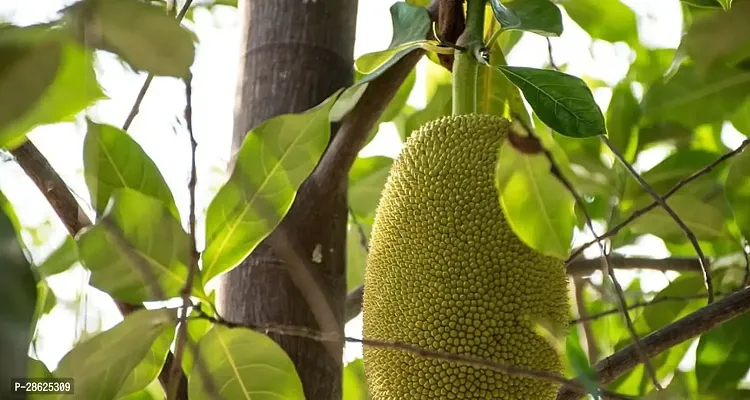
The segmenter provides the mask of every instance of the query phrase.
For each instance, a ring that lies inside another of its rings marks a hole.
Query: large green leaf
[[[169,351],[175,334],[175,326],[169,325],[160,335],[155,338],[152,345],[145,356],[131,372],[123,383],[115,398],[119,399],[139,391],[147,387],[150,383],[156,379],[164,366],[164,362]]]
[[[265,121],[247,134],[237,156],[236,164],[230,178],[221,188],[208,207],[206,222],[206,247],[203,253],[203,275],[204,283],[239,264],[278,224],[291,206],[298,188],[316,166],[328,143],[330,135],[329,111],[340,92],[336,92],[318,106],[299,114],[290,114],[278,116]]]
[[[188,340],[196,344],[213,328],[214,324],[206,319],[195,318],[200,315],[196,309],[192,309],[189,315],[189,321],[187,329]],[[182,362],[183,371],[188,378],[194,370],[195,356],[192,345],[186,345],[184,350]],[[215,290],[212,294],[216,294]]]
[[[582,79],[556,71],[522,67],[496,66],[512,82],[521,89],[525,97],[535,112],[544,123],[554,130],[566,136],[582,138],[606,133],[604,117],[594,100],[592,93]]]
[[[160,201],[130,189],[118,189],[113,194],[113,200],[104,217],[92,227],[85,229],[77,238],[78,249],[82,264],[91,271],[91,284],[101,290],[105,291],[116,299],[136,304],[146,301],[163,300],[179,296],[188,274],[190,240],[180,223]],[[194,295],[205,299],[198,273],[194,281]],[[119,235],[127,242],[121,242]]]
[[[129,188],[161,201],[166,205],[175,217],[180,219],[172,193],[158,168],[137,142],[130,137],[127,133],[115,127],[87,121],[88,130],[84,140],[84,174],[91,198],[91,203],[99,215],[103,213],[114,191],[123,188]]]
[[[594,38],[614,42],[622,41],[631,43],[638,41],[636,17],[633,11],[619,0],[562,0],[558,3],[563,6],[570,17]]]
[[[63,10],[64,15],[74,32],[84,32],[83,42],[88,46],[112,52],[118,55],[136,70],[146,71],[158,75],[178,77],[187,77],[194,60],[195,52],[192,34],[175,19],[165,13],[163,7],[146,2],[113,0],[83,0]]]
[[[366,218],[373,214],[378,204],[383,187],[388,177],[393,160],[392,158],[381,156],[372,156],[374,157],[357,158],[349,173],[349,183],[348,194],[349,204],[355,215]]]
[[[549,0],[506,0],[502,2],[506,8],[512,11],[515,15],[518,22],[514,24],[503,25],[503,29],[512,29],[533,32],[545,36],[557,36],[561,35],[563,30],[562,17],[561,13],[558,7]]]
[[[29,332],[36,333],[36,327],[41,317],[49,313],[57,303],[57,299],[54,293],[45,280],[39,280],[37,283],[37,297],[32,326]]]
[[[30,108],[25,108],[23,113],[15,115],[15,119],[9,124],[0,124],[0,147],[15,148],[25,140],[25,134],[37,126],[71,120],[78,113],[105,96],[98,84],[93,67],[93,55],[72,42],[65,42],[59,53],[60,61],[54,79],[47,89]],[[21,88],[16,86],[27,80],[44,79],[39,73],[34,72],[43,66],[36,65],[26,69],[24,74],[32,74],[17,78],[12,87],[8,87],[0,92],[12,94],[13,98],[7,101],[3,100],[1,104],[16,104],[16,98]]]
[[[750,31],[747,27],[747,21],[750,21],[750,2],[742,0],[725,12],[720,12],[697,21],[690,26],[683,40],[684,45],[688,55],[700,66],[705,70],[718,63],[735,64],[750,57]]]
[[[507,7],[499,0],[489,0],[490,5],[494,16],[497,21],[501,24],[502,28],[514,27],[515,26],[520,26],[521,22],[520,18],[515,12],[515,11]]]
[[[648,49],[641,45],[634,45],[636,54],[636,58],[633,62],[627,75],[634,80],[648,85],[663,78],[675,58],[675,49]]]
[[[174,329],[176,318],[174,311],[166,310],[147,310],[143,309],[130,314],[121,322],[111,329],[103,332],[77,345],[63,357],[53,375],[59,377],[73,378],[75,387],[73,395],[52,396],[53,399],[66,400],[110,400],[115,398],[122,386],[126,383],[134,370],[148,355],[154,343],[165,331]]]
[[[665,82],[657,82],[653,84],[644,96],[642,103],[644,116],[651,121],[670,121],[678,123],[693,129],[699,125],[725,119],[732,115],[745,99],[750,88],[750,72],[727,68],[714,68],[705,74],[701,74],[694,65],[683,65],[672,78]]]
[[[743,314],[716,327],[701,336],[696,352],[696,375],[698,382],[699,393],[710,393],[718,390],[735,389],[739,380],[746,375],[750,366],[750,341],[746,340],[747,334],[750,330],[750,314]]]
[[[42,277],[46,277],[66,271],[79,260],[76,244],[72,237],[66,235],[64,242],[47,257],[37,268]]]
[[[748,205],[750,201],[750,151],[746,150],[733,158],[724,186],[726,196],[732,208],[735,219],[740,230],[745,238],[750,238],[750,209]]]
[[[61,64],[63,43],[54,39],[50,40],[48,34],[46,40],[26,41],[20,40],[24,36],[38,35],[38,27],[20,28],[0,24],[0,35],[12,35],[19,38],[18,40],[0,40],[0,104],[4,104],[0,109],[0,132],[4,131],[18,118],[34,108],[53,83]],[[0,147],[4,147],[8,138],[0,137]]]
[[[391,17],[393,26],[393,36],[388,49],[360,56],[355,62],[355,66],[358,71],[367,75],[359,82],[364,83],[377,77],[402,58],[418,48],[435,48],[439,42],[425,40],[432,25],[432,21],[429,14],[425,8],[402,2],[396,2],[390,8]]]
[[[370,396],[367,387],[367,385],[363,362],[361,358],[360,358],[346,364],[344,368],[342,380],[343,388],[343,400],[369,400]]]
[[[517,236],[530,247],[545,254],[564,259],[568,258],[573,231],[575,225],[574,200],[570,193],[550,172],[550,163],[543,154],[532,155],[522,154],[506,141],[501,146],[496,176],[501,205],[505,216]]]
[[[0,381],[9,382],[11,378],[25,377],[28,366],[28,353],[34,322],[35,311],[37,304],[37,278],[26,259],[12,222],[6,213],[0,208],[0,266],[3,275],[0,281],[0,292],[3,298],[3,304],[0,308],[0,353],[2,357],[0,364]]]
[[[305,400],[300,379],[291,360],[281,347],[266,335],[243,328],[230,328],[223,326],[215,326],[199,342],[198,356],[202,361],[204,367],[203,372],[209,371],[211,382],[207,383],[199,363],[195,364],[188,383],[189,397],[192,400],[213,399],[212,393],[219,390],[224,398],[231,399],[275,400]]]
[[[607,129],[609,139],[615,148],[626,155],[628,161],[632,162],[635,156],[635,151],[637,144],[637,136],[636,127],[640,118],[641,110],[638,102],[632,92],[628,83],[624,82],[617,85],[613,90],[612,98],[607,111]]]

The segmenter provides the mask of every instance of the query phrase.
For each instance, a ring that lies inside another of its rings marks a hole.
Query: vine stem
[[[456,44],[465,49],[456,52],[453,68],[453,93],[452,115],[461,115],[475,113],[477,109],[476,102],[477,78],[479,64],[475,56],[482,45],[485,8],[486,0],[467,0],[467,7],[466,28],[458,39]]]

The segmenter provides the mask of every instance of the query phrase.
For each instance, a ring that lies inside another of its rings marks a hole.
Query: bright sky
[[[234,90],[239,49],[238,15],[235,8],[217,7],[213,13],[195,12],[195,23],[185,22],[200,38],[193,70],[194,129],[198,145],[198,209],[203,210],[226,177],[223,171],[228,160],[231,142]],[[183,113],[184,89],[180,81],[169,78],[156,78],[152,85],[129,132],[160,168],[174,194],[182,215],[188,215],[189,142],[185,129],[174,122]],[[110,328],[122,318],[109,297],[86,284],[88,277],[80,266],[66,273],[51,277],[48,282],[58,298],[58,306],[39,322],[38,357],[52,370],[83,332]],[[626,45],[595,42],[565,15],[563,36],[552,40],[553,56],[557,65],[568,64],[567,72],[579,76],[586,75],[613,84],[623,78],[628,69],[631,53]],[[35,261],[40,261],[63,241],[66,231],[38,190],[14,162],[0,163],[0,188],[15,206],[24,227],[39,227],[37,241],[27,231],[23,239],[30,248]],[[82,143],[86,129],[80,122],[38,127],[29,135],[85,205],[88,197],[82,173]],[[88,115],[96,121],[121,126],[133,103],[145,77],[124,70],[111,54],[100,54],[98,75],[109,99],[96,105]],[[637,13],[641,38],[648,47],[675,47],[679,44],[682,18],[678,0],[625,0]],[[389,44],[391,31],[389,9],[394,0],[360,0],[355,56],[383,49]],[[72,0],[3,0],[0,4],[0,19],[23,25],[41,22],[54,17],[57,11]],[[542,37],[527,33],[508,57],[509,64],[541,68],[547,61],[547,43]],[[383,124],[379,135],[363,154],[396,155],[402,146],[392,124]],[[659,239],[647,238],[627,253],[664,257],[669,255]],[[658,290],[668,282],[662,273],[644,273],[643,290]],[[425,103],[423,75],[418,75],[417,85],[409,99],[409,104],[421,108]],[[610,89],[597,89],[593,94],[603,110],[611,97]],[[361,336],[361,317],[347,324],[347,335]],[[361,354],[360,346],[349,346],[345,356],[349,361]],[[738,133],[726,132],[727,145],[735,146]],[[620,273],[624,286],[634,277],[633,273]],[[655,158],[639,164],[642,168],[660,159]],[[598,251],[594,245],[587,256],[596,256]],[[589,240],[590,235],[580,235],[577,240]],[[427,60],[423,60],[418,67],[422,71]],[[85,303],[77,300],[85,292]]]

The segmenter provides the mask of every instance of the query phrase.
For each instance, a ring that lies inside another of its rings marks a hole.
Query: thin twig
[[[190,179],[188,184],[189,194],[189,220],[188,218],[190,241],[190,263],[186,280],[181,292],[183,303],[181,311],[182,315],[176,338],[174,356],[167,394],[167,400],[175,399],[182,373],[181,363],[187,337],[187,321],[188,309],[191,303],[190,298],[193,284],[198,268],[199,253],[197,249],[196,234],[196,189],[197,179],[196,156],[197,144],[193,130],[192,119],[192,73],[185,80],[185,94],[186,102],[184,116],[191,146],[191,166]]]
[[[701,272],[700,265],[696,258],[690,258],[676,257],[660,259],[647,258],[643,257],[626,257],[619,255],[609,255],[610,266],[616,269],[645,269],[661,271],[696,272]],[[574,261],[566,266],[566,271],[569,276],[574,278],[587,276],[597,271],[601,271],[602,262],[601,258],[596,258],[592,259],[578,259]],[[362,285],[348,293],[346,304],[346,322],[356,317],[361,311],[364,286]]]
[[[630,310],[647,307],[665,302],[680,302],[698,299],[706,298],[708,294],[695,294],[697,295],[675,296],[669,296],[659,297],[649,301],[633,303],[626,308]],[[609,315],[619,313],[619,308],[614,308],[605,311],[585,316],[582,315],[578,318],[570,320],[570,324],[576,324],[596,320]],[[722,297],[726,295],[718,291],[715,295],[717,297]]]
[[[533,129],[521,118],[514,114],[514,119],[524,128],[529,136],[539,142],[539,147],[544,155],[550,163],[550,173],[560,181],[572,195],[576,204],[579,208],[584,216],[588,228],[596,239],[601,252],[603,272],[609,276],[615,288],[615,292],[617,300],[617,304],[622,314],[629,332],[634,341],[635,346],[644,364],[645,369],[657,390],[662,389],[658,381],[655,371],[652,366],[648,357],[642,348],[639,337],[628,312],[623,290],[610,263],[607,252],[596,232],[593,222],[585,207],[585,203],[576,190],[572,183],[565,177],[550,151],[544,147],[534,133]],[[508,135],[516,135],[515,131],[510,130]]]
[[[745,288],[700,309],[642,338],[643,347],[649,357],[654,357],[671,348],[710,330],[715,327],[731,319],[750,311],[750,288]],[[594,367],[600,385],[607,385],[642,362],[635,347],[631,344],[597,363]],[[571,400],[578,399],[586,395],[586,391],[578,387],[574,388],[566,385],[558,392],[557,400]]]
[[[349,337],[333,334],[328,334],[303,327],[288,326],[273,324],[239,324],[210,316],[199,311],[197,317],[190,317],[207,320],[213,323],[231,328],[243,328],[266,333],[273,333],[281,335],[301,337],[321,342],[331,342],[338,343],[342,342],[355,343],[370,347],[409,352],[423,358],[460,363],[513,376],[531,378],[573,387],[580,390],[587,390],[581,383],[566,379],[562,376],[544,371],[535,371],[495,362],[477,357],[460,355],[444,351],[427,350],[413,345],[401,342]],[[615,399],[630,399],[630,397],[600,389],[600,394],[606,398]]]
[[[359,241],[361,246],[365,253],[368,253],[369,251],[368,239],[364,229],[358,218],[349,204],[348,207],[348,211],[353,222],[358,232],[360,240]]]
[[[557,71],[560,71],[559,67],[556,64],[553,57],[552,46],[551,41],[549,37],[546,38],[547,43],[548,57],[549,63],[551,68]]]
[[[577,311],[580,321],[582,322],[583,336],[586,346],[589,363],[595,363],[598,359],[598,350],[596,344],[596,337],[590,323],[586,323],[589,321],[589,315],[585,305],[584,294],[586,282],[582,278],[577,278],[573,280],[575,292],[575,299]]]
[[[703,175],[708,173],[720,164],[740,153],[745,150],[746,147],[750,145],[750,139],[746,139],[734,150],[729,151],[718,158],[713,162],[707,165],[686,178],[681,180],[666,193],[662,197],[665,201],[684,186],[695,180]],[[641,216],[659,205],[656,201],[654,201],[646,206],[633,212],[630,216],[600,236],[603,239],[611,237],[616,235],[625,227]],[[596,243],[596,239],[586,243],[575,250],[568,259],[567,263],[569,264],[583,253],[587,248]]]
[[[713,293],[713,287],[711,275],[706,258],[694,233],[667,203],[641,176],[625,158],[621,152],[611,143],[605,135],[601,135],[600,138],[609,148],[622,165],[626,168],[634,179],[638,182],[642,189],[650,195],[678,225],[683,231],[694,248],[701,265],[708,296],[708,304],[714,302]]]

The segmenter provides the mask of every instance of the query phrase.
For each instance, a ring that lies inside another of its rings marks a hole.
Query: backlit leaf
[[[108,400],[113,399],[136,367],[149,353],[155,340],[168,330],[174,329],[176,318],[175,312],[168,310],[147,310],[143,309],[130,314],[121,322],[111,329],[100,333],[77,345],[63,357],[54,373],[55,377],[65,377],[74,378],[74,395],[65,395],[49,396],[53,400]]]
[[[562,16],[559,8],[549,0],[506,0],[502,3],[514,13],[517,19],[517,23],[503,26],[504,29],[510,29],[533,32],[545,36],[558,36],[562,34],[563,29]]]
[[[164,300],[178,296],[187,278],[189,259],[189,236],[183,229],[180,223],[160,201],[130,189],[118,189],[113,194],[112,202],[103,218],[93,226],[83,231],[77,238],[78,249],[82,264],[91,271],[91,285],[108,293],[116,299],[136,304],[146,301]],[[194,295],[205,299],[198,273],[194,282]],[[126,242],[122,243],[118,235],[117,230]]]
[[[64,242],[45,259],[37,268],[41,276],[46,277],[67,271],[69,268],[79,260],[76,244],[72,237],[66,236]]]
[[[531,248],[546,254],[562,259],[567,258],[575,224],[574,199],[564,186],[551,174],[549,161],[542,155],[528,155],[520,153],[505,141],[501,147],[499,158],[501,162],[515,167],[507,178],[499,178],[504,172],[502,165],[498,164],[498,179],[507,179],[504,184],[498,182],[501,204],[503,212],[516,235]]]
[[[683,65],[673,77],[666,82],[657,82],[653,84],[644,96],[642,103],[644,116],[651,121],[672,121],[690,128],[728,118],[741,105],[750,89],[750,72],[727,68],[715,68],[705,74],[699,73],[694,65]]]
[[[266,335],[244,328],[229,328],[225,326],[217,325],[208,332],[199,343],[198,356],[209,373],[212,382],[206,383],[198,363],[195,364],[188,383],[189,397],[192,400],[213,399],[212,393],[219,390],[224,398],[233,399],[276,400],[305,400],[300,379],[291,360],[281,347]]]
[[[374,213],[380,198],[381,193],[389,174],[393,159],[383,156],[372,156],[374,157],[357,158],[349,173],[349,185],[348,194],[349,204],[355,214],[361,217],[367,217]]]
[[[239,264],[278,224],[291,206],[298,188],[316,166],[328,143],[330,135],[329,111],[340,92],[336,92],[318,106],[299,114],[288,114],[270,118],[248,133],[237,155],[237,161],[229,180],[221,188],[208,207],[206,221],[206,247],[203,253],[203,275],[204,283]]]
[[[64,15],[70,22],[71,28],[84,32],[83,42],[90,46],[117,54],[136,70],[147,71],[156,75],[179,77],[187,77],[195,55],[193,35],[174,18],[164,12],[163,7],[138,1],[104,0],[83,0],[63,10]]]
[[[172,194],[156,164],[152,161],[139,144],[131,138],[129,134],[115,127],[87,121],[88,130],[84,142],[84,174],[91,198],[91,203],[99,215],[103,213],[114,191],[123,188],[129,188],[162,201],[170,210],[175,217],[180,218]]]
[[[627,42],[638,42],[638,36],[635,12],[619,0],[562,0],[558,3],[563,6],[570,17],[594,38],[614,42],[622,41]]]
[[[173,340],[175,339],[175,326],[169,325],[160,335],[156,337],[146,355],[130,373],[118,392],[116,398],[120,398],[136,392],[145,388],[156,379],[164,366],[164,362]],[[191,320],[189,324],[196,322]]]
[[[635,129],[640,117],[641,110],[638,102],[627,83],[621,83],[614,88],[611,101],[607,110],[607,129],[609,139],[615,148],[626,155],[628,161],[632,162],[635,156],[636,134]]]
[[[679,192],[667,199],[667,203],[698,239],[710,240],[719,238],[728,234],[723,211],[712,205],[692,195]],[[645,214],[630,225],[632,231],[641,234],[650,233],[666,240],[680,242],[687,240],[685,233],[677,224],[671,216],[664,211],[660,206]],[[635,208],[640,208],[652,202],[653,198],[649,195],[644,193],[635,201]]]
[[[750,57],[750,32],[747,28],[747,23],[750,19],[750,2],[742,1],[737,3],[726,12],[720,12],[694,22],[689,28],[683,40],[687,54],[701,67],[705,70],[718,63],[723,63],[733,65],[744,59]]]
[[[342,382],[343,380],[343,400],[369,400],[370,396],[368,392],[366,379],[364,369],[362,358],[360,358],[346,364],[344,368]]]

